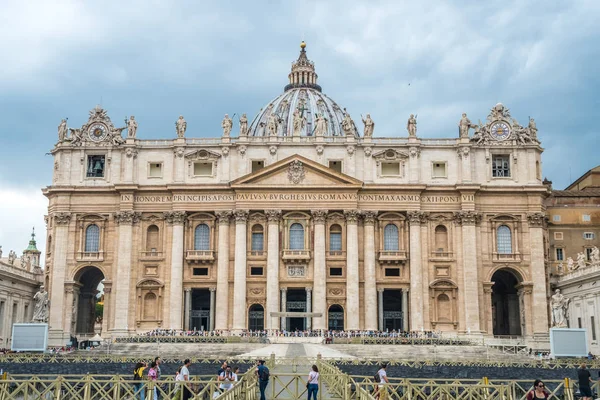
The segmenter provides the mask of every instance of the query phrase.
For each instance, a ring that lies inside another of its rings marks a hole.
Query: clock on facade
[[[104,140],[107,136],[107,132],[108,130],[106,126],[102,124],[98,123],[91,125],[88,131],[88,135],[90,139],[90,140],[98,142]]]
[[[490,130],[492,138],[496,140],[501,141],[508,139],[510,132],[509,126],[506,123],[502,122],[496,122],[491,126],[491,130]]]

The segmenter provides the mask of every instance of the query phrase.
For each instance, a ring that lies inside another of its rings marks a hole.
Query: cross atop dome
[[[303,40],[300,45],[301,50],[298,59],[292,63],[291,73],[288,76],[289,80],[289,84],[285,86],[284,90],[287,91],[296,88],[311,88],[321,92],[321,88],[317,83],[318,76],[315,71],[314,63],[307,58],[306,50],[306,44]]]

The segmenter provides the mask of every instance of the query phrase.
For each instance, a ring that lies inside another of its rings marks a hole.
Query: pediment
[[[200,149],[189,153],[185,155],[185,158],[189,160],[209,160],[213,161],[216,160],[221,157],[221,154],[205,149]]]
[[[232,188],[249,186],[268,187],[304,187],[328,187],[337,186],[359,188],[362,186],[362,181],[341,173],[335,171],[321,164],[298,155],[294,155],[282,160],[281,160],[258,171],[241,177],[231,183]]]
[[[386,160],[395,161],[407,159],[409,158],[409,154],[406,152],[400,151],[396,149],[387,149],[377,152],[373,153],[372,157],[378,161],[384,161]]]

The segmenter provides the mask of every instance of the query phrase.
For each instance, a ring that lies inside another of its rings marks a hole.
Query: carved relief
[[[247,146],[243,145],[242,145],[238,147],[238,151],[240,155],[244,156],[247,150]]]
[[[133,211],[127,210],[126,211],[122,211],[116,212],[114,217],[116,222],[119,224],[131,224],[138,223],[141,217],[141,213]]]
[[[410,147],[409,152],[410,156],[414,158],[416,158],[420,157],[421,149],[418,147]]]
[[[54,213],[54,222],[58,225],[65,225],[69,224],[72,216],[70,213],[64,212]]]
[[[164,212],[164,216],[168,223],[175,224],[182,224],[185,222],[186,216],[186,212],[184,211],[171,211],[167,212]]]
[[[302,162],[298,160],[294,160],[289,164],[288,169],[288,178],[290,182],[294,184],[298,184],[304,180],[305,176],[305,172],[304,167]]]
[[[264,295],[264,289],[259,287],[252,287],[248,289],[248,296],[251,297],[256,297]]]
[[[249,212],[248,210],[236,210],[233,212],[236,223],[246,223],[248,218]]]
[[[456,149],[459,158],[468,158],[468,157],[470,153],[470,148],[465,146],[461,147],[460,147]]]
[[[304,266],[288,266],[288,277],[305,277],[305,273],[306,271]]]
[[[324,224],[326,220],[328,212],[328,210],[311,210],[311,213],[313,217],[315,224]]]
[[[341,297],[344,296],[344,289],[342,288],[335,287],[329,289],[328,294],[331,296]]]
[[[530,226],[533,227],[542,227],[547,220],[547,218],[546,214],[542,213],[531,213],[527,215],[527,218]]]
[[[183,147],[179,147],[174,150],[175,157],[176,156],[178,158],[182,158],[184,156],[185,150]]]
[[[454,213],[455,222],[460,225],[474,225],[478,223],[481,219],[481,214],[477,212],[473,211],[460,211]]]
[[[281,210],[265,210],[265,215],[269,223],[275,222],[276,223],[280,221],[281,220],[282,212]]]
[[[358,221],[359,216],[360,218],[360,211],[358,210],[344,210],[344,215],[346,218],[347,223],[356,224]]]

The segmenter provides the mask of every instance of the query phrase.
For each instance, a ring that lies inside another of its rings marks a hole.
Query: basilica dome
[[[317,117],[324,117],[326,121],[326,131],[321,134],[325,136],[343,136],[342,122],[346,112],[337,103],[323,93],[317,82],[318,77],[315,71],[314,63],[307,58],[306,51],[306,44],[302,41],[300,54],[297,60],[293,62],[289,77],[289,82],[284,89],[284,93],[274,99],[261,109],[250,125],[248,135],[253,136],[316,136]],[[358,135],[357,129],[353,129],[357,137]]]

